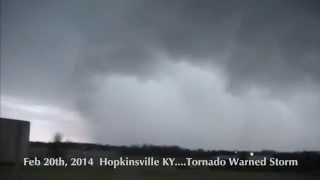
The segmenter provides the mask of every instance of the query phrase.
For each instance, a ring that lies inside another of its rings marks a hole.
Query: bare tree
[[[51,155],[54,157],[63,157],[64,155],[64,151],[62,147],[61,148],[61,144],[63,137],[61,133],[56,133],[53,138],[53,142],[51,144],[51,149],[50,147]]]
[[[62,142],[63,137],[61,133],[56,133],[54,136],[53,142],[56,143],[58,143]]]

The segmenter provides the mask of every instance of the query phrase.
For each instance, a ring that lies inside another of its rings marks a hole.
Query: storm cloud
[[[320,80],[320,5],[319,1],[253,0],[238,1],[206,0],[202,1],[192,0],[157,0],[71,1],[33,1],[3,0],[1,6],[1,115],[16,118],[29,118],[33,124],[32,138],[36,140],[48,140],[50,133],[44,138],[38,136],[46,129],[53,131],[62,131],[69,139],[115,144],[173,144],[192,148],[306,150],[320,149],[318,128],[320,124],[318,108],[320,104],[319,84]],[[40,123],[47,122],[40,128]]]

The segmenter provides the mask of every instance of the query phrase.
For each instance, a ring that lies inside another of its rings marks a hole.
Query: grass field
[[[305,173],[283,172],[256,172],[248,171],[242,172],[236,171],[232,171],[201,169],[186,169],[182,170],[178,169],[156,169],[130,168],[116,169],[116,170],[105,168],[32,168],[21,169],[20,179],[23,180],[101,180],[113,179],[116,180],[128,179],[133,180],[154,180],[181,179],[192,180],[190,179],[205,180],[213,179],[222,180],[231,180],[235,179],[254,180],[319,180],[320,176],[313,173]],[[10,172],[7,168],[0,168],[0,180],[10,180],[9,176]]]

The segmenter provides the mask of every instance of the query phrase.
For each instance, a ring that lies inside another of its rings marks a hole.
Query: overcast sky
[[[286,150],[320,150],[320,1],[315,0],[188,0],[43,0],[2,0],[1,9],[1,116],[22,119],[31,121],[31,140],[50,141],[56,132],[61,132],[67,140],[118,145],[146,144],[165,145],[177,145],[189,148],[259,150],[263,149]]]

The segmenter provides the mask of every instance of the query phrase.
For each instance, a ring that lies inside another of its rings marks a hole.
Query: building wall
[[[3,163],[10,163],[21,162],[26,155],[28,148],[29,141],[30,123],[26,121],[12,120],[13,119],[0,118],[0,162]]]

